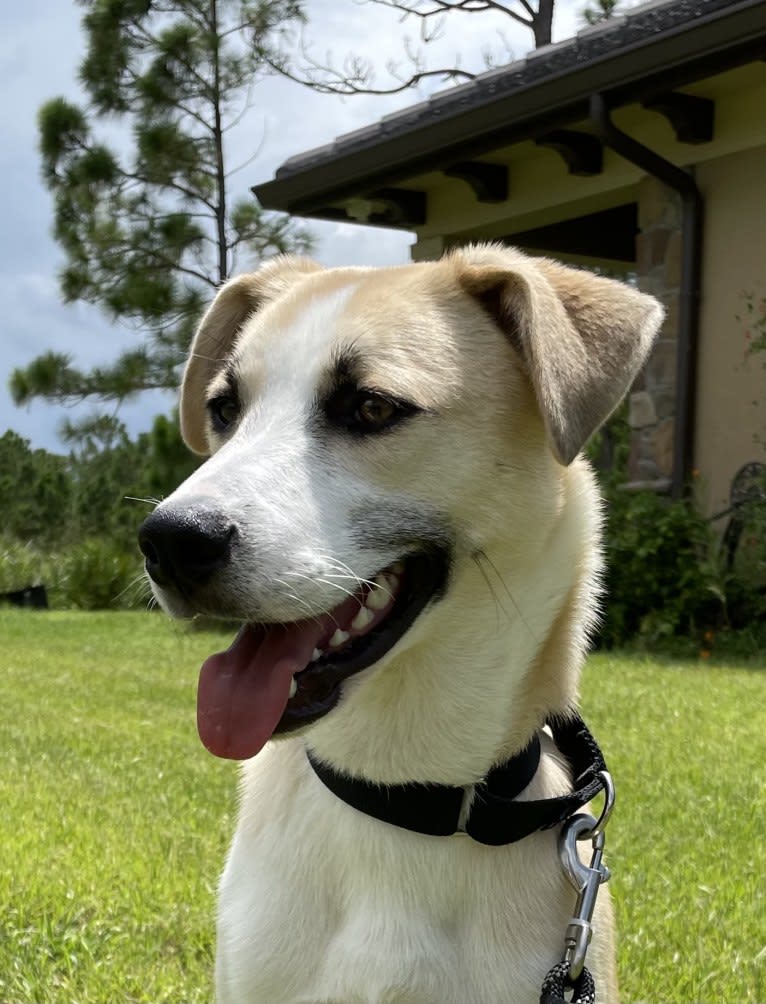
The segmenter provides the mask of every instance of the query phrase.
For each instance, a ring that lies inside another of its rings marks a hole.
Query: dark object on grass
[[[4,602],[14,606],[26,608],[41,609],[48,609],[49,605],[48,603],[47,592],[45,585],[37,585],[33,586],[28,586],[24,588],[0,593],[0,602]]]

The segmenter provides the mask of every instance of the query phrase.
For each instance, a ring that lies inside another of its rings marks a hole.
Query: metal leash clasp
[[[604,807],[598,820],[588,814],[575,814],[563,826],[559,840],[559,857],[565,873],[578,894],[574,913],[566,930],[564,961],[569,965],[568,980],[573,983],[579,978],[584,969],[586,953],[592,936],[592,919],[600,886],[610,878],[609,869],[603,864],[604,830],[614,806],[615,795],[613,783],[609,774],[604,770],[600,775],[604,781],[605,801]],[[586,865],[580,858],[577,845],[583,840],[590,840],[593,849],[590,863]]]

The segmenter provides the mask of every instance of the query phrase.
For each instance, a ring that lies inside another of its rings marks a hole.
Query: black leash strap
[[[491,770],[485,779],[476,786],[470,813],[464,827],[465,832],[478,842],[489,846],[500,846],[516,842],[534,832],[557,826],[592,799],[605,786],[601,773],[607,769],[600,749],[580,717],[573,713],[568,718],[552,719],[548,724],[557,747],[571,767],[573,790],[564,795],[553,798],[526,801],[515,800],[536,774],[540,758],[540,740],[536,734],[526,748],[506,762]],[[339,772],[307,751],[309,762],[322,783],[339,798],[359,811],[393,825],[431,836],[448,836],[458,832],[460,815],[465,795],[465,788],[419,783],[386,786]]]
[[[576,980],[571,982],[568,975],[569,965],[565,960],[552,968],[546,976],[542,988],[540,999],[540,1004],[595,1004],[596,999],[594,981],[588,969],[584,968]],[[571,993],[570,997],[565,996],[567,992]]]
[[[574,790],[564,795],[547,799],[516,801],[496,786],[495,778],[504,771],[505,765],[492,771],[484,784],[477,787],[476,797],[466,827],[466,832],[478,842],[495,846],[517,842],[532,833],[557,826],[594,798],[604,787],[602,772],[606,770],[604,759],[595,740],[579,716],[574,715],[564,720],[553,720],[548,722],[555,744],[570,765]]]

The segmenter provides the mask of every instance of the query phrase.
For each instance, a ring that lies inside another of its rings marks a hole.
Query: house
[[[732,478],[743,463],[766,458],[757,438],[766,436],[766,373],[759,358],[747,357],[747,304],[766,301],[766,4],[761,0],[657,0],[579,32],[574,38],[538,49],[519,61],[487,73],[285,162],[272,180],[253,188],[262,205],[302,216],[413,230],[412,258],[424,261],[466,241],[494,239],[630,279],[664,301],[668,316],[653,355],[629,397],[631,444],[628,483],[680,495],[693,477],[703,509],[710,514],[727,506]]]

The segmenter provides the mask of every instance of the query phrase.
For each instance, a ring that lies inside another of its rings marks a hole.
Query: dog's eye
[[[359,388],[350,383],[346,383],[337,388],[325,403],[324,407],[325,415],[332,425],[357,434],[372,434],[385,431],[394,426],[401,420],[419,411],[418,407],[411,403],[383,393],[364,388]]]
[[[239,402],[236,397],[229,395],[221,395],[210,400],[207,405],[210,414],[213,427],[216,432],[222,433],[229,429],[239,416],[240,408]]]
[[[386,427],[392,423],[398,415],[397,405],[392,401],[382,396],[369,394],[361,400],[356,409],[355,416],[356,421],[359,426],[371,431]]]
[[[347,396],[345,408],[339,408],[337,416],[349,431],[364,434],[382,432],[394,426],[402,419],[418,410],[414,405],[370,390],[360,389],[352,392]]]

